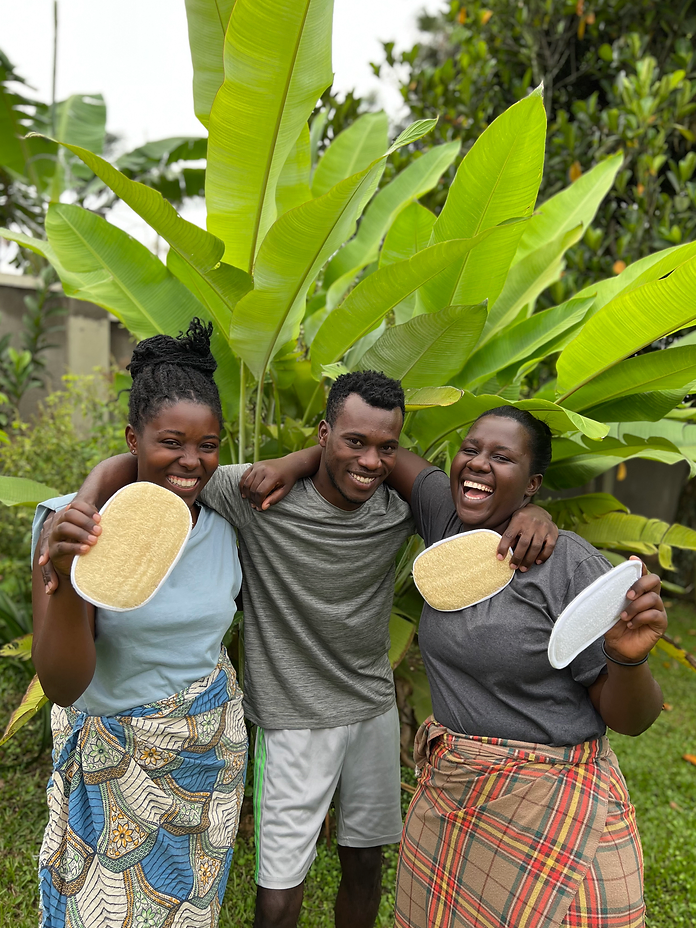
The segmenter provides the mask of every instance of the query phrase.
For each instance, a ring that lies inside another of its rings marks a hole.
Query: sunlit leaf
[[[2,738],[0,740],[0,746],[4,745],[8,740],[16,734],[18,730],[28,723],[44,705],[48,702],[37,676],[35,676],[26,691],[19,706],[14,711],[11,716]]]

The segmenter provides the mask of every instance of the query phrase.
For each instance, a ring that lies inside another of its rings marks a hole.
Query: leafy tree
[[[493,119],[543,81],[545,104],[549,119],[542,197],[553,194],[603,159],[622,150],[625,162],[592,225],[585,228],[583,240],[568,252],[566,273],[541,300],[542,306],[558,302],[599,277],[609,275],[654,250],[693,239],[696,228],[696,152],[696,59],[691,37],[696,27],[696,8],[692,0],[673,3],[626,0],[529,0],[515,4],[500,0],[451,0],[440,15],[423,15],[418,23],[426,38],[405,53],[395,55],[393,43],[385,43],[385,64],[372,66],[379,76],[393,69],[406,104],[414,118],[442,115],[435,132],[442,141],[460,137],[465,151]],[[437,212],[446,198],[447,187],[440,187],[423,202]]]

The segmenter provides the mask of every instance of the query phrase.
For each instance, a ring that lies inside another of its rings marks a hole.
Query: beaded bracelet
[[[601,647],[605,657],[609,660],[616,664],[623,666],[630,667],[638,666],[644,663],[649,659],[647,654],[642,660],[635,662],[624,662],[617,660],[609,655],[606,650],[604,640]]]

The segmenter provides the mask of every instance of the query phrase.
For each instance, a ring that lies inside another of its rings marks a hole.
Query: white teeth
[[[493,492],[492,488],[488,486],[471,481],[466,480],[468,481],[464,481],[464,486],[470,488],[482,490],[489,493]]]
[[[184,489],[192,489],[198,482],[200,478],[185,478],[172,475],[167,475],[167,480],[175,486]]]
[[[367,477],[350,472],[350,475],[357,481],[363,484],[368,485],[376,479],[375,477]]]

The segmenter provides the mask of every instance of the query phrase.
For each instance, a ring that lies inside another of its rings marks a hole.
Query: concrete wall
[[[23,399],[19,410],[24,418],[32,414],[38,401],[51,390],[59,388],[62,376],[67,373],[91,375],[96,367],[107,372],[115,365],[122,368],[129,362],[134,342],[129,334],[112,315],[96,305],[66,297],[58,287],[54,296],[66,310],[66,314],[56,318],[56,323],[63,326],[62,330],[51,334],[50,340],[55,346],[44,353],[48,375],[47,390],[32,389]],[[0,274],[0,337],[9,332],[13,336],[11,344],[19,349],[23,315],[25,311],[24,299],[36,286],[34,279],[26,276]]]

